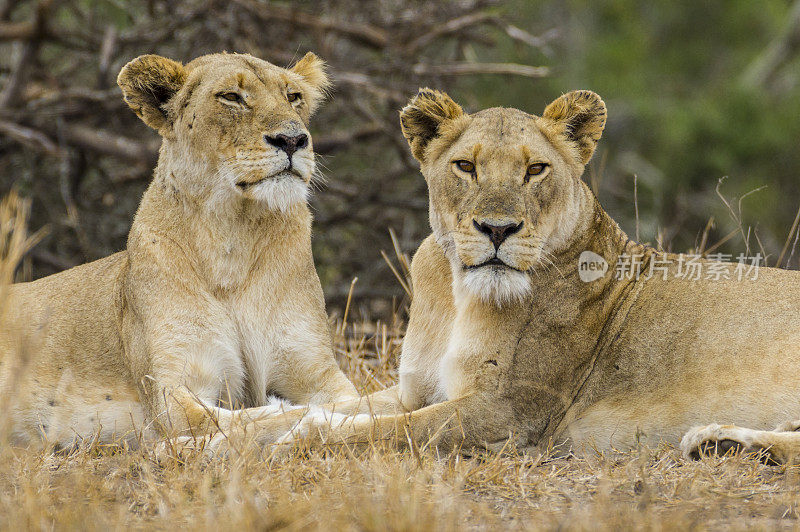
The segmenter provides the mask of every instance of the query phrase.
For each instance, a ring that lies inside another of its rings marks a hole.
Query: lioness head
[[[249,55],[224,53],[202,56],[185,65],[157,55],[142,55],[123,67],[117,79],[126,102],[147,125],[158,131],[164,139],[160,164],[168,168],[166,177],[175,188],[197,201],[213,206],[222,201],[261,202],[270,209],[286,211],[293,205],[306,200],[310,181],[315,170],[314,154],[307,126],[310,117],[322,99],[328,83],[323,62],[312,53],[307,54],[291,68],[284,69]]]
[[[401,112],[401,125],[414,157],[418,160],[429,187],[431,224],[436,237],[452,264],[456,280],[481,299],[499,304],[524,298],[530,290],[530,275],[550,261],[548,256],[564,248],[575,230],[580,206],[580,177],[601,136],[606,121],[606,106],[598,95],[589,91],[572,91],[551,103],[540,118],[516,109],[492,108],[469,115],[445,93],[422,88]]]

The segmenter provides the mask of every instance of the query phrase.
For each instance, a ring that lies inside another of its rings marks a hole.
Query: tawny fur
[[[307,134],[308,120],[328,85],[322,61],[310,52],[292,68],[283,69],[248,55],[218,54],[201,57],[185,65],[154,55],[136,58],[122,69],[118,82],[130,107],[163,137],[158,164],[132,224],[126,251],[37,281],[11,286],[4,326],[0,330],[0,385],[13,403],[7,413],[15,441],[65,447],[85,439],[134,444],[142,437],[202,435],[220,429],[229,437],[248,435],[249,441],[265,445],[286,432],[294,421],[282,418],[268,402],[273,394],[297,404],[324,403],[358,396],[334,360],[322,293],[311,255],[311,215],[304,198],[315,167],[310,143],[290,156],[265,140],[266,136]]]
[[[304,433],[331,441],[364,442],[374,437],[442,446],[499,449],[511,441],[521,448],[545,448],[551,445],[576,452],[633,447],[641,443],[678,445],[688,429],[703,422],[736,423],[765,431],[800,414],[800,273],[761,267],[757,280],[686,280],[675,277],[678,256],[657,256],[652,248],[631,241],[601,207],[581,177],[605,125],[606,109],[600,97],[589,91],[570,92],[549,105],[541,118],[515,109],[491,108],[468,116],[445,94],[423,89],[402,112],[402,127],[429,187],[432,234],[420,246],[411,265],[414,295],[400,362],[400,385],[366,399],[395,414],[340,422],[334,427],[303,427]],[[776,460],[800,451],[800,436],[791,432],[744,432],[734,427],[713,427],[690,432],[685,443],[687,455],[703,441],[751,435],[745,448],[776,446]],[[653,259],[670,261],[667,275],[616,278],[614,265],[622,254],[640,254],[644,274]],[[587,249],[605,258],[611,266],[601,279],[584,283],[578,277],[578,257]],[[524,224],[496,249],[474,223]],[[525,176],[530,164],[544,162],[550,166],[541,176]],[[464,278],[477,266],[491,282]],[[454,163],[462,159],[474,163],[475,171],[467,174]],[[481,265],[494,256],[509,266]],[[517,276],[523,271],[529,285],[520,290]]]

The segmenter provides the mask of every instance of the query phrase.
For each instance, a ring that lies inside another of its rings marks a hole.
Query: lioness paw
[[[688,460],[698,460],[705,456],[713,455],[722,456],[741,452],[750,453],[759,453],[764,461],[769,463],[773,461],[767,450],[767,446],[761,444],[758,440],[759,431],[730,425],[711,424],[706,426],[694,427],[685,434],[681,442],[680,447],[684,458]]]
[[[183,461],[195,456],[199,456],[206,459],[214,457],[222,457],[227,456],[228,449],[227,440],[222,433],[218,433],[201,437],[181,436],[162,441],[154,445],[153,449],[155,457],[159,460],[170,459],[175,459]]]
[[[796,420],[795,421],[791,421],[780,424],[774,429],[774,432],[797,432],[800,428],[800,421]]]
[[[293,443],[318,444],[335,443],[343,441],[347,436],[353,433],[357,426],[361,426],[365,424],[371,424],[372,419],[370,415],[360,414],[349,416],[314,407],[310,409],[294,427],[276,441],[276,446],[289,447]]]

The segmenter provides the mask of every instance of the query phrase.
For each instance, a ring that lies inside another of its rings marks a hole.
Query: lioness
[[[124,66],[117,78],[126,102],[141,119],[163,137],[158,164],[134,220],[125,251],[36,281],[12,286],[0,334],[0,385],[13,404],[8,414],[13,439],[24,444],[39,442],[66,448],[85,438],[134,445],[139,437],[200,435],[219,430],[228,435],[247,432],[256,442],[269,442],[291,427],[279,418],[262,419],[282,406],[267,399],[272,395],[297,403],[324,403],[358,396],[334,360],[321,287],[311,258],[311,216],[306,200],[316,163],[307,124],[329,85],[322,61],[310,52],[288,70],[248,55],[216,54],[200,57],[185,65],[156,55],[140,56]]]
[[[357,442],[373,436],[406,442],[409,434],[420,443],[477,446],[497,450],[511,441],[521,448],[554,444],[573,450],[629,448],[640,442],[678,444],[686,431],[701,422],[716,421],[767,429],[800,414],[800,273],[768,268],[736,274],[730,263],[727,278],[694,280],[681,275],[686,257],[662,253],[631,240],[604,211],[581,177],[606,124],[606,105],[591,91],[572,91],[546,106],[541,118],[516,109],[492,108],[469,115],[446,94],[425,88],[401,111],[401,127],[429,187],[432,234],[421,244],[411,263],[414,296],[400,363],[400,385],[369,398],[379,412],[396,412],[372,418],[361,416],[331,427],[310,417],[297,431],[331,441]],[[732,439],[751,449],[785,440],[800,441],[800,433],[761,432],[764,440],[740,438],[736,429],[695,429],[684,441],[684,453],[696,454],[704,442]],[[615,266],[627,257],[639,262],[641,275],[620,274]],[[581,280],[581,254],[600,261],[593,275]],[[773,459],[786,459],[779,447],[772,447]],[[702,259],[707,268],[720,268]]]

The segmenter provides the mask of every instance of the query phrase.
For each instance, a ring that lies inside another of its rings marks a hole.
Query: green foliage
[[[759,233],[774,253],[783,242],[796,211],[800,154],[796,146],[800,137],[800,92],[797,87],[798,61],[789,61],[775,78],[753,88],[743,83],[743,73],[781,33],[791,6],[784,1],[638,2],[634,0],[616,0],[608,2],[509,2],[506,11],[515,14],[515,23],[536,34],[553,27],[561,31],[549,58],[528,50],[515,61],[551,64],[554,75],[539,83],[527,84],[517,81],[501,90],[495,80],[480,80],[467,89],[489,95],[480,104],[517,105],[535,113],[559,94],[575,88],[590,88],[603,96],[609,108],[609,123],[601,146],[606,152],[600,198],[628,231],[633,232],[633,173],[639,176],[639,200],[645,240],[654,241],[659,227],[675,235],[671,246],[679,251],[694,245],[697,232],[702,229],[711,214],[722,224],[711,238],[725,236],[733,226],[724,204],[712,192],[720,177],[729,176],[721,190],[727,197],[738,196],[764,184],[768,187],[744,201],[745,225],[759,223]],[[743,242],[733,240],[728,248],[743,249]],[[510,47],[493,51],[505,55],[515,53]]]

